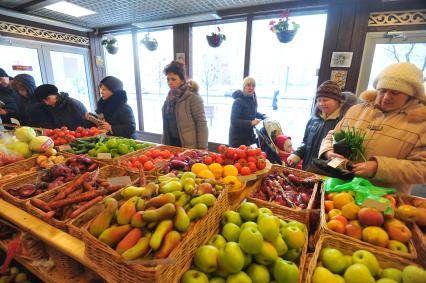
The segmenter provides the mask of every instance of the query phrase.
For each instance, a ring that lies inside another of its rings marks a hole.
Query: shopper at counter
[[[366,161],[353,164],[353,171],[356,176],[371,179],[375,184],[395,188],[402,193],[410,193],[412,184],[426,184],[426,98],[422,71],[412,63],[395,63],[385,68],[375,79],[373,85],[376,90],[362,92],[360,96],[366,102],[350,108],[344,117],[337,125],[334,131],[354,127],[366,133],[364,144]],[[321,146],[319,154],[329,159],[342,157],[332,151],[332,131],[330,131]]]
[[[29,124],[36,127],[40,127],[52,129],[64,126],[71,130],[75,130],[79,126],[88,126],[88,122],[86,121],[84,116],[87,111],[84,105],[79,101],[70,97],[67,93],[60,92],[59,94],[57,86],[50,84],[42,84],[34,90],[34,96],[40,102],[29,108],[28,119]]]
[[[186,81],[185,69],[184,65],[177,61],[173,61],[164,68],[164,73],[167,77],[167,82],[170,89],[162,109],[163,127],[162,143],[167,145],[178,146],[187,148],[204,149],[208,149],[208,134],[207,121],[205,115],[203,101],[198,92],[199,88],[198,84],[194,81],[190,80]]]
[[[103,129],[107,131],[112,135],[128,138],[135,138],[136,125],[134,115],[132,109],[127,103],[127,96],[126,91],[123,90],[123,82],[114,76],[107,76],[101,80],[99,85],[101,97],[98,102],[96,111],[100,116],[100,118],[106,120],[99,126]]]
[[[12,84],[12,88],[16,91],[17,95],[17,105],[19,110],[20,116],[19,120],[22,125],[26,125],[31,126],[29,123],[29,119],[28,115],[31,107],[38,103],[34,96],[34,92],[36,88],[35,80],[31,75],[27,74],[19,74],[15,76]]]
[[[17,103],[18,97],[16,93],[10,86],[10,78],[8,74],[4,70],[0,68],[0,101],[3,103],[0,103],[0,115],[2,123],[11,124],[11,118],[19,119],[19,112]]]
[[[351,92],[341,92],[340,86],[335,81],[327,80],[322,83],[318,88],[316,92],[316,105],[312,116],[308,122],[306,127],[302,144],[298,147],[296,151],[287,158],[287,163],[291,166],[296,166],[303,158],[303,163],[302,168],[309,171],[312,164],[312,158],[317,157],[322,140],[326,136],[329,131],[334,129],[337,124],[342,118],[350,107],[356,103],[357,99]]]
[[[265,119],[265,115],[257,112],[257,99],[255,89],[256,84],[254,79],[250,77],[246,77],[243,82],[243,90],[237,90],[232,95],[234,101],[231,112],[229,135],[229,145],[232,147],[238,147],[241,145],[245,145],[249,146],[257,142],[254,131],[254,127],[259,124],[261,120]]]

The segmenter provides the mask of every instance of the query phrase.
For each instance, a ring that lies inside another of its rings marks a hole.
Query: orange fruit
[[[360,210],[360,207],[353,202],[352,202],[345,204],[342,208],[342,215],[348,219],[351,220],[357,219],[357,215],[359,210]]]
[[[215,178],[215,176],[210,170],[206,169],[202,170],[202,171],[198,173],[198,176],[205,179]]]
[[[223,167],[223,175],[224,177],[231,176],[237,176],[238,174],[238,169],[233,165],[227,165]]]
[[[197,163],[193,164],[191,168],[191,172],[193,172],[193,173],[198,175],[202,170],[208,169],[208,166],[206,164],[202,163]]]
[[[354,201],[353,197],[348,193],[342,192],[337,194],[333,197],[334,207],[341,210],[344,205],[346,204]]]
[[[218,178],[222,177],[223,169],[222,165],[218,163],[213,163],[209,165],[208,168],[214,175],[215,178]]]

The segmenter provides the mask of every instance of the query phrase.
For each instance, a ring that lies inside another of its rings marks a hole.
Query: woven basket
[[[68,232],[68,228],[67,223],[72,219],[68,219],[64,221],[59,220],[53,217],[47,220],[44,218],[45,212],[34,206],[28,201],[26,204],[27,211],[33,215],[39,218],[53,226],[66,232]],[[121,168],[122,167],[107,166],[100,169],[98,177],[101,178],[105,178],[117,176],[125,169]],[[47,192],[36,197],[37,198],[42,200],[48,202],[54,198],[59,192],[67,187],[69,183],[55,189]],[[138,177],[132,173],[130,176],[133,184],[138,181]],[[78,233],[73,235],[79,235]],[[103,197],[108,197],[107,195]]]
[[[277,215],[299,221],[304,224],[309,228],[309,219],[310,215],[318,189],[318,182],[314,183],[311,197],[308,204],[307,209],[299,209],[289,208],[275,203],[262,200],[251,197],[261,185],[261,179],[260,182],[256,183],[257,186],[251,187],[252,191],[248,195],[247,199],[255,203],[260,207],[266,207],[270,209]],[[269,174],[275,172],[288,172],[293,174],[296,176],[304,178],[312,178],[317,179],[316,175],[312,173],[288,167],[285,167],[274,165],[268,173]]]
[[[311,279],[319,259],[320,254],[322,247],[327,247],[339,249],[343,254],[348,255],[352,255],[356,251],[361,249],[366,250],[373,253],[376,257],[382,269],[389,268],[396,268],[402,270],[405,266],[410,265],[416,265],[415,263],[408,260],[404,258],[399,257],[387,252],[382,252],[374,247],[368,247],[364,245],[361,245],[356,242],[351,241],[347,241],[342,238],[336,238],[332,236],[326,235],[319,240],[316,246],[316,248],[310,263],[308,267],[308,272],[306,278],[306,283],[311,283]]]
[[[82,230],[83,240],[86,246],[84,255],[99,267],[98,273],[109,282],[144,282],[148,283],[159,282],[168,282],[166,283],[178,282],[183,274],[190,266],[192,258],[197,248],[205,242],[210,232],[217,228],[220,222],[223,213],[229,208],[228,199],[228,194],[225,189],[220,195],[214,205],[209,210],[206,216],[191,225],[190,229],[183,237],[181,243],[170,253],[169,258],[176,258],[176,263],[168,265],[158,265],[154,267],[148,267],[138,264],[130,265],[125,263],[119,255],[111,248],[90,234],[87,229],[89,224],[85,225]]]
[[[4,166],[0,167],[0,174],[2,177],[0,181],[0,185],[25,176],[36,172],[37,170],[30,169],[37,166],[37,157],[32,157],[27,159],[23,160]],[[11,173],[16,173],[17,175],[16,177],[10,178],[3,178],[6,175]]]
[[[65,255],[54,248],[48,245],[46,245],[46,249],[49,256],[55,263],[55,268],[59,274],[66,278],[73,278],[77,276],[83,272],[84,271],[84,267],[78,262],[71,258]]]
[[[320,222],[321,228],[321,238],[325,234],[331,235],[333,237],[338,239],[342,239],[346,241],[354,242],[364,247],[369,247],[378,251],[396,256],[402,257],[410,259],[417,259],[417,254],[416,250],[414,246],[413,239],[407,242],[408,249],[408,253],[398,252],[400,251],[395,251],[368,243],[341,233],[335,232],[328,228],[326,224],[327,224],[324,204],[325,196],[324,190],[321,195],[321,218]]]
[[[133,156],[139,155],[140,154],[145,151],[154,147],[155,147],[155,144],[153,144],[149,147],[147,147],[143,149],[137,150],[134,151],[120,156],[115,158],[110,159],[106,159],[92,158],[98,161],[103,162],[109,165],[120,166],[120,165],[124,159],[127,159]],[[148,142],[144,142],[142,143],[149,144]]]

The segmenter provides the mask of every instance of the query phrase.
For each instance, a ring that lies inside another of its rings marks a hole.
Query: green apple
[[[226,225],[225,224],[229,223],[233,223],[237,225],[238,226],[240,226],[242,222],[240,214],[234,211],[228,210],[230,211],[226,211],[223,215],[221,223],[222,227]]]
[[[194,263],[198,270],[199,270],[205,273],[211,273],[215,271],[217,269],[218,265],[218,259],[219,251],[215,246],[209,245],[203,245],[198,248],[194,256]]]
[[[302,251],[302,248],[298,248],[294,249],[288,249],[288,250],[283,256],[282,255],[283,259],[288,260],[294,262],[298,262],[299,259]]]
[[[242,230],[249,227],[253,228],[258,229],[258,226],[256,222],[250,221],[248,221],[244,223],[240,226],[241,230]]]
[[[401,283],[402,281],[402,271],[398,269],[394,268],[385,268],[380,275],[380,278],[387,278],[395,280],[397,283]]]
[[[268,269],[263,265],[261,265],[253,263],[248,267],[247,272],[253,283],[269,283],[270,281],[270,275]]]
[[[394,251],[405,252],[403,253],[408,253],[408,250],[407,246],[403,243],[397,240],[389,240],[388,244],[388,248]]]
[[[353,263],[360,263],[365,265],[369,270],[372,276],[374,277],[378,275],[380,270],[380,266],[378,261],[374,254],[368,251],[364,250],[358,250],[352,254]]]
[[[255,259],[256,262],[263,265],[268,265],[273,263],[277,260],[278,256],[277,252],[275,248],[271,243],[264,241],[262,245],[262,248],[260,253],[254,255]]]
[[[220,269],[229,273],[236,273],[241,271],[244,265],[245,260],[244,255],[238,244],[234,242],[228,242],[224,248],[219,251],[219,265]]]
[[[223,248],[226,244],[227,241],[226,240],[223,236],[219,234],[216,234],[209,239],[207,244],[210,245],[214,246],[218,249],[219,249]]]
[[[226,280],[224,278],[220,277],[214,277],[210,279],[209,282],[210,283],[226,283]]]
[[[239,272],[231,275],[227,277],[226,283],[252,283],[252,281],[248,275],[245,272],[241,271]]]
[[[280,229],[286,227],[288,223],[284,220],[283,219],[279,219],[280,225]]]
[[[229,272],[226,271],[221,268],[220,267],[220,262],[219,264],[219,268],[211,275],[215,277],[218,277],[227,278],[225,277],[229,276]]]
[[[346,260],[347,258],[348,266],[352,264],[353,264],[353,260],[351,255],[345,255]]]
[[[228,242],[232,241],[234,242],[238,242],[238,240],[240,233],[240,227],[233,223],[226,223],[223,227],[221,232],[224,237]]]
[[[283,255],[288,251],[288,247],[284,240],[283,239],[281,235],[282,234],[278,234],[276,238],[272,241],[271,242],[272,244],[275,248],[277,252],[278,256],[282,256]]]
[[[250,254],[243,252],[244,256],[244,264],[243,269],[247,268],[252,262],[253,260],[253,256]]]
[[[288,226],[298,227],[302,232],[304,232],[306,228],[305,224],[302,223],[294,220],[290,221],[287,223],[287,227]]]
[[[252,254],[256,254],[261,252],[263,243],[264,242],[262,234],[256,229],[254,228],[246,228],[241,231],[241,232],[239,236],[239,240],[238,241],[242,250],[247,253]]]
[[[323,267],[316,267],[312,276],[311,281],[313,283],[339,283],[338,279],[336,278],[332,272],[327,269]]]
[[[349,263],[346,258],[340,251],[340,250],[332,248],[325,248],[321,250],[320,259],[324,266],[332,272],[342,274],[349,265]]]
[[[251,202],[245,202],[239,207],[238,211],[240,214],[241,218],[245,221],[255,221],[257,218],[259,214],[259,213],[257,205]]]
[[[334,274],[335,277],[338,283],[345,283],[345,282],[344,278],[340,275],[338,274]]]
[[[273,216],[263,216],[258,222],[258,228],[264,239],[268,241],[271,241],[275,239],[279,233],[279,225],[276,220],[277,218]]]
[[[273,213],[269,208],[263,207],[261,208],[259,208],[259,215],[261,214],[265,214],[271,216],[273,215]]]
[[[386,278],[382,278],[378,280],[377,279],[376,283],[398,283],[398,282],[392,279]]]
[[[182,277],[182,283],[209,283],[209,280],[206,274],[197,270],[189,270],[185,272]]]
[[[359,263],[354,263],[356,264],[353,264],[347,268],[344,274],[344,278],[346,283],[375,283],[375,279],[374,278],[371,274],[368,268],[363,264]]]
[[[275,280],[279,283],[297,283],[299,278],[299,271],[298,267],[295,263],[278,258],[273,265],[273,273]]]
[[[426,282],[426,271],[423,269],[413,265],[409,265],[404,268],[402,272],[402,281],[405,283],[422,283]]]
[[[287,226],[284,230],[284,235],[282,235],[284,240],[289,248],[302,248],[305,242],[305,233],[297,227],[295,226]]]

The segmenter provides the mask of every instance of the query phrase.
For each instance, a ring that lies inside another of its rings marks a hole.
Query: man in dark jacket
[[[36,88],[35,80],[31,75],[27,74],[19,74],[15,76],[12,84],[12,88],[16,91],[17,95],[17,103],[20,114],[20,119],[21,125],[31,126],[28,121],[29,121],[28,113],[29,113],[31,107],[38,103],[34,96],[34,92]]]
[[[70,130],[74,130],[79,126],[87,127],[89,124],[87,120],[85,120],[85,115],[87,111],[84,105],[79,101],[70,97],[67,93],[58,93],[58,89],[56,86],[49,84],[44,84],[36,88],[34,92],[35,98],[41,102],[30,109],[29,118],[29,123],[34,126],[52,129],[64,126],[68,127]]]
[[[11,118],[19,119],[19,112],[18,107],[16,102],[18,99],[17,95],[14,90],[10,88],[10,83],[8,74],[4,70],[0,68],[0,101],[3,103],[0,103],[0,114],[2,122],[9,124],[11,123]]]

